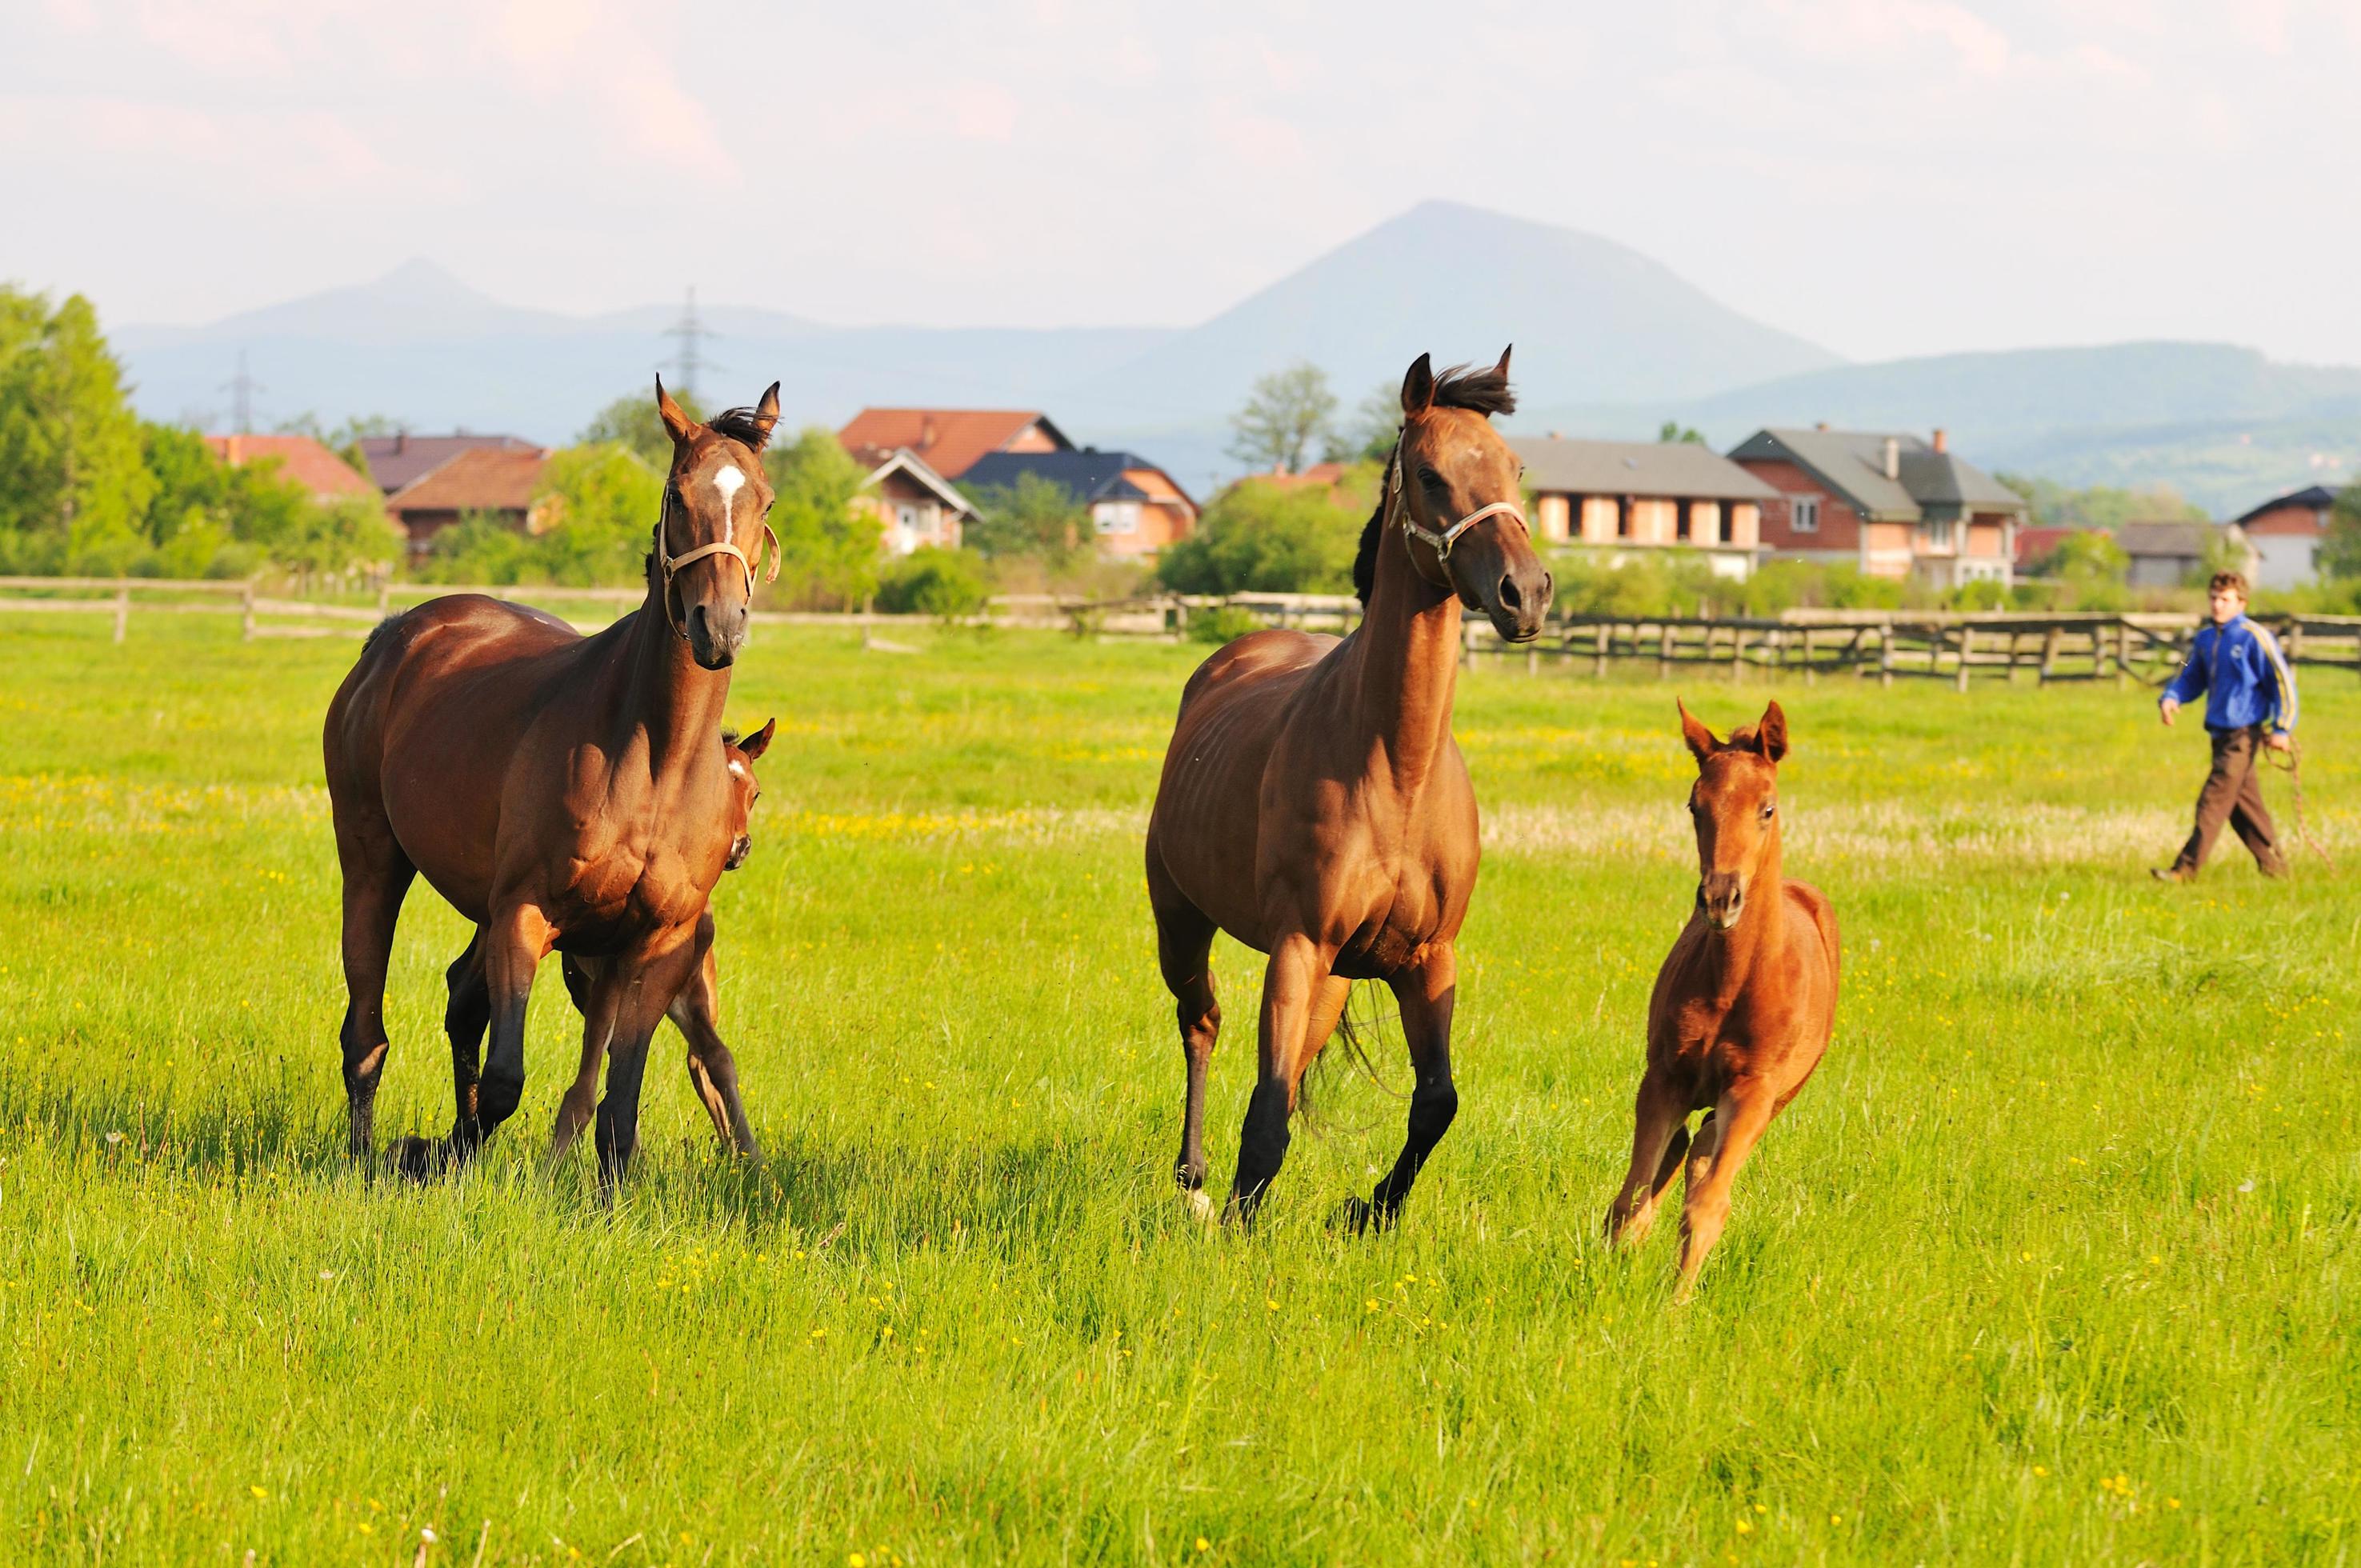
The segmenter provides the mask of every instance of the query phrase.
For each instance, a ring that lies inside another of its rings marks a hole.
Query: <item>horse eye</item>
[[[1772,803],[1765,803],[1762,808],[1761,813],[1762,819],[1767,821],[1773,817],[1775,812],[1775,805]]]
[[[1422,466],[1419,476],[1422,483],[1431,488],[1441,488],[1444,482],[1439,475],[1430,467]]]

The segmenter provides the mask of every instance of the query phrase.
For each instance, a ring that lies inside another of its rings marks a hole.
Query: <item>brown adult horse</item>
[[[1354,569],[1365,619],[1345,639],[1275,629],[1237,639],[1209,658],[1187,682],[1148,828],[1145,861],[1164,981],[1176,997],[1188,1081],[1177,1182],[1202,1212],[1204,1076],[1221,1022],[1208,952],[1217,928],[1269,955],[1259,1025],[1258,1079],[1244,1124],[1228,1212],[1247,1223],[1283,1160],[1301,1078],[1339,1022],[1352,980],[1379,979],[1396,996],[1415,1077],[1405,1148],[1367,1204],[1351,1199],[1352,1223],[1389,1223],[1456,1111],[1448,1043],[1455,991],[1455,944],[1477,873],[1477,804],[1450,727],[1465,602],[1515,642],[1538,635],[1553,589],[1519,508],[1521,464],[1487,416],[1513,410],[1507,351],[1491,369],[1433,375],[1425,355],[1410,367],[1401,392],[1403,424]]]
[[[739,1092],[734,1057],[719,1033],[718,970],[713,951],[714,920],[708,906],[694,938],[699,958],[696,972],[667,1010],[687,1044],[686,1065],[694,1090],[707,1109],[725,1150],[753,1158],[761,1155]],[[480,931],[448,969],[445,1027],[452,1047],[455,1083],[462,1109],[475,1076],[489,1016],[489,998],[480,956]],[[741,741],[730,730],[723,734],[726,770],[733,785],[730,811],[712,830],[729,847],[722,870],[738,870],[752,852],[751,812],[761,793],[753,768],[775,733],[773,720]],[[552,1150],[553,1162],[566,1152],[589,1115],[605,1041],[600,1038],[596,1051],[587,1038],[577,1078],[558,1113]],[[568,952],[562,957],[563,981],[577,1011],[588,1017],[600,960]],[[413,1136],[403,1139],[393,1156],[396,1167],[415,1179],[429,1176],[450,1154],[450,1147]]]
[[[771,494],[760,456],[778,417],[775,384],[755,407],[695,423],[657,383],[655,400],[675,445],[640,608],[591,638],[534,610],[473,595],[435,599],[379,626],[329,707],[324,748],[344,885],[343,953],[349,997],[341,1036],[355,1155],[371,1150],[373,1104],[388,1047],[381,1013],[388,956],[403,894],[418,872],[478,927],[490,1045],[479,1081],[471,1061],[454,1064],[459,1104],[449,1151],[464,1160],[513,1112],[523,1091],[525,1004],[539,961],[554,949],[601,959],[584,1036],[611,1050],[607,1099],[597,1111],[602,1172],[620,1174],[636,1146],[638,1099],[652,1031],[700,964],[696,938],[729,848],[712,828],[729,810],[732,788],[720,734],[731,665],[743,641]]]
[[[1632,1152],[1627,1179],[1606,1216],[1606,1234],[1615,1242],[1642,1240],[1653,1223],[1655,1205],[1687,1157],[1679,1269],[1685,1296],[1723,1230],[1734,1179],[1765,1128],[1811,1077],[1829,1040],[1839,985],[1839,944],[1833,907],[1818,889],[1783,878],[1776,766],[1788,749],[1784,714],[1773,700],[1758,721],[1721,742],[1681,705],[1681,729],[1700,771],[1690,798],[1700,871],[1695,910],[1660,970],[1650,1003],[1646,1069],[1637,1093]],[[1700,1107],[1708,1111],[1692,1142],[1686,1118]]]

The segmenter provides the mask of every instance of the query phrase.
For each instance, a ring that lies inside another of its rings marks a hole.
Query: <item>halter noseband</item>
[[[676,636],[686,641],[686,633],[674,612],[671,589],[678,570],[707,556],[726,554],[738,560],[745,573],[747,596],[751,602],[754,586],[754,565],[734,543],[728,539],[694,548],[676,556],[667,554],[664,530],[678,488],[667,479],[664,499],[653,534],[653,554],[662,575],[661,598],[667,622]],[[774,583],[778,576],[780,551],[775,534],[765,520],[761,526],[767,543],[768,569],[763,580]]]
[[[1400,525],[1407,536],[1415,538],[1433,548],[1439,561],[1447,566],[1453,544],[1475,524],[1495,515],[1514,517],[1530,535],[1530,525],[1520,506],[1511,501],[1497,501],[1472,511],[1439,532],[1418,524],[1402,500],[1402,440],[1407,429],[1400,432],[1389,469],[1385,504],[1389,510],[1399,510]]]

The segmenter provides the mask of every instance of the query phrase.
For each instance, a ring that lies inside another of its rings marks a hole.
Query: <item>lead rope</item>
[[[2292,818],[2301,841],[2332,871],[2334,863],[2331,856],[2312,833],[2307,823],[2300,770],[2300,744],[2290,731],[2284,770],[2290,778],[2292,794]],[[2267,761],[2274,754],[2267,748],[2265,753]]]

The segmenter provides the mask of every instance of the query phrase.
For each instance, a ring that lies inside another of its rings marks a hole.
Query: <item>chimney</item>
[[[1935,452],[1939,454],[1948,452],[1947,432],[1942,427],[1936,427],[1932,433],[1932,447]]]
[[[1889,480],[1898,479],[1900,450],[1898,437],[1887,436],[1883,443],[1883,467],[1884,475]]]
[[[938,431],[936,420],[929,414],[923,417],[918,448],[922,454],[932,446],[936,442]]]
[[[395,437],[394,455],[399,455],[403,454],[406,449],[407,430],[398,430]]]

